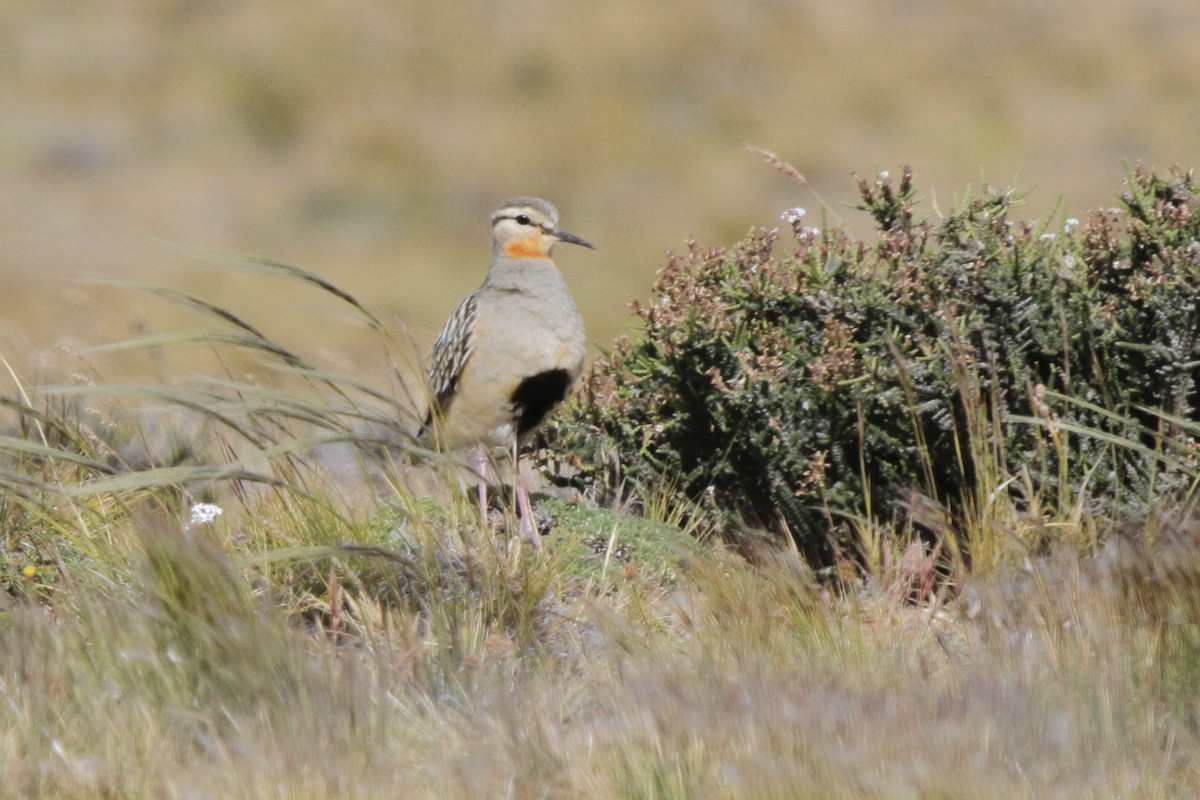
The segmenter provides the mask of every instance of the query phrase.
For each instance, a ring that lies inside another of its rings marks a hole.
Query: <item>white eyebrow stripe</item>
[[[508,220],[517,221],[517,217],[522,216],[530,217],[529,224],[534,224],[547,234],[553,233],[553,228],[546,223],[535,223],[530,214],[523,212],[519,212],[511,214],[496,215],[493,225],[503,220]]]

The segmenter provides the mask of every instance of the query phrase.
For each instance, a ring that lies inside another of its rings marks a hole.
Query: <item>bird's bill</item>
[[[562,231],[556,231],[553,235],[559,240],[565,242],[589,248],[590,249],[595,249],[594,245],[572,234]]]

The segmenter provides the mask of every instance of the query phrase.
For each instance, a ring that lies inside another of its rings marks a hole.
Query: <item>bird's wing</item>
[[[431,353],[428,374],[431,396],[431,406],[422,430],[427,430],[432,423],[435,412],[445,414],[454,398],[462,371],[472,352],[474,343],[474,330],[477,317],[477,299],[474,293],[462,300],[454,310],[435,340]]]

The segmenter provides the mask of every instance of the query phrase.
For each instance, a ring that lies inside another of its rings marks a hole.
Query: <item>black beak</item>
[[[572,234],[562,231],[555,231],[552,235],[561,241],[589,248],[590,249],[595,249],[594,245]]]

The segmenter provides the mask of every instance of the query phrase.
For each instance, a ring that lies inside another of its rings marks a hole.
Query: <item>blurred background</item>
[[[857,198],[852,176],[911,164],[931,216],[983,181],[1032,190],[1026,209],[1031,218],[1062,204],[1063,216],[1114,205],[1127,161],[1200,166],[1200,4],[1192,0],[1093,0],[1085,4],[1031,0],[607,0],[457,0],[112,0],[8,0],[0,6],[0,339],[6,358],[34,359],[144,332],[194,327],[203,322],[149,296],[79,282],[89,276],[134,278],[196,292],[243,315],[268,333],[334,368],[366,374],[379,368],[379,350],[327,295],[274,278],[231,270],[201,253],[211,250],[256,254],[301,266],[329,278],[412,338],[422,353],[458,298],[478,285],[489,257],[489,212],[509,195],[542,195],[559,205],[563,228],[597,243],[597,252],[562,246],[557,259],[580,302],[592,342],[603,348],[631,325],[627,301],[647,293],[665,253],[694,236],[703,244],[729,244],[754,225],[777,226],[781,211],[799,204],[819,226],[822,209],[861,232],[866,223],[843,205]],[[744,149],[747,143],[772,150],[804,172],[811,186],[801,187]]]

